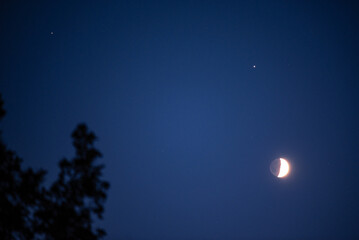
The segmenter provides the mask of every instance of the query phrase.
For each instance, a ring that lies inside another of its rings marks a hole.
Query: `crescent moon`
[[[279,173],[277,177],[279,178],[283,178],[283,177],[287,176],[290,170],[290,168],[289,164],[287,160],[283,158],[280,158],[280,168]]]
[[[282,178],[286,177],[289,173],[290,171],[290,167],[289,163],[286,159],[282,158],[277,158],[271,162],[270,166],[270,170],[271,172],[275,177]]]

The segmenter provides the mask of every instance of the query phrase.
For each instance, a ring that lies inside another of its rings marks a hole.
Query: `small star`
[[[55,32],[50,32],[51,35],[55,34],[53,33]]]
[[[253,65],[253,68],[256,68],[256,65]]]

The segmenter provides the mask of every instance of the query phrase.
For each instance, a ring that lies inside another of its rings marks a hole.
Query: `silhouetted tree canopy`
[[[59,162],[60,172],[56,181],[48,188],[43,187],[44,176],[47,172],[43,170],[35,171],[30,168],[24,170],[20,167],[22,160],[12,151],[7,149],[0,137],[0,239],[48,239],[52,240],[63,239],[84,239],[88,240],[99,239],[106,234],[102,228],[93,228],[93,223],[96,218],[101,219],[104,209],[104,203],[109,185],[108,181],[101,180],[103,165],[99,165],[94,162],[102,155],[94,146],[95,134],[89,131],[85,124],[79,124],[72,134],[73,144],[76,150],[76,155],[72,160],[64,159]],[[0,94],[0,120],[5,116],[2,99]]]

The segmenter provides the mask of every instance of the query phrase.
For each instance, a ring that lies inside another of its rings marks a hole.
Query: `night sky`
[[[85,122],[99,137],[96,147],[105,155],[99,162],[105,164],[104,176],[111,184],[105,208],[104,220],[98,223],[109,233],[105,240],[205,240],[248,239],[252,240],[329,239],[359,239],[359,33],[359,6],[349,1],[69,1],[7,1],[0,3],[0,88],[8,114],[1,123],[4,142],[24,160],[24,166],[48,169],[46,182],[51,183],[58,174],[58,160],[74,155],[70,134],[78,123]],[[292,170],[287,178],[278,179],[269,170],[270,163],[279,156],[290,160]]]

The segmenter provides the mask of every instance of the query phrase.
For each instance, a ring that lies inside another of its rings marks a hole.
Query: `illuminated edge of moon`
[[[290,168],[289,164],[287,160],[283,158],[280,158],[280,162],[281,162],[280,166],[280,170],[278,176],[276,177],[281,178],[282,178],[288,175]]]

